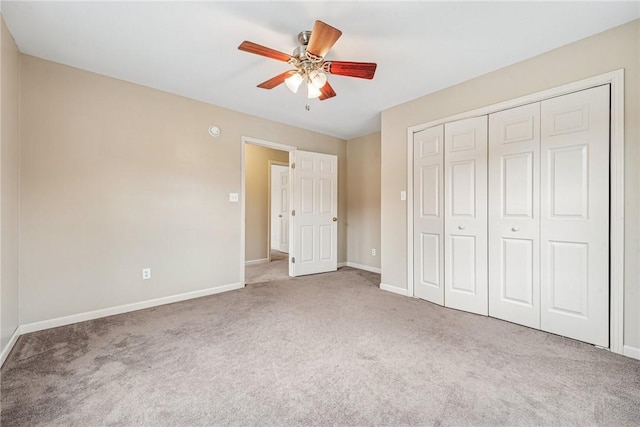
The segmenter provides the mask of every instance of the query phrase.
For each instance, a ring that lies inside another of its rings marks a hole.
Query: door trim
[[[624,68],[614,71],[513,99],[473,110],[413,126],[407,128],[407,296],[414,296],[413,275],[414,264],[413,259],[413,204],[413,133],[448,122],[491,114],[500,111],[587,89],[605,84],[611,84],[610,139],[610,270],[609,274],[610,286],[610,351],[623,355],[624,332],[623,328],[624,316]]]
[[[245,148],[247,144],[255,145],[278,150],[289,152],[289,169],[290,177],[289,181],[291,182],[291,169],[292,153],[296,151],[297,147],[246,136],[242,136],[240,148],[241,152],[241,182],[240,203],[241,207],[240,224],[241,233],[240,236],[240,283],[243,288],[245,285],[245,238],[246,234],[245,213],[246,208],[245,199]],[[290,240],[293,232],[293,224],[290,220],[289,229]],[[290,190],[289,195],[289,206],[292,206],[292,193]],[[289,275],[292,276],[292,266],[289,262]],[[267,255],[270,259],[270,254]],[[269,223],[268,228],[271,227]],[[269,173],[270,175],[270,166]]]

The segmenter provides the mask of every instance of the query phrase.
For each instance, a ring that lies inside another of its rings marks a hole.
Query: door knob
[[[333,217],[332,220],[335,222],[337,222],[337,217]]]
[[[467,227],[461,225],[457,227],[459,228],[457,229],[463,230]]]
[[[519,227],[512,227],[512,229],[510,229],[514,232],[517,232],[519,229]]]
[[[282,217],[281,213],[280,215],[278,215],[279,218],[283,218]]]

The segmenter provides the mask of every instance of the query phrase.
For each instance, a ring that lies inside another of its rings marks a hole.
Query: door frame
[[[245,148],[247,144],[260,146],[273,149],[289,152],[289,181],[291,184],[291,165],[293,157],[292,155],[297,149],[297,147],[246,136],[242,136],[240,145],[241,149],[241,186],[240,199],[241,211],[240,220],[241,224],[240,247],[240,282],[243,288],[246,286],[245,281],[245,248],[246,226],[245,221],[246,217],[245,188],[246,181],[245,174]],[[291,239],[294,231],[293,226],[293,221],[289,221],[289,239]],[[292,206],[292,191],[289,191],[289,206]],[[292,266],[289,262],[289,276],[292,276]],[[269,190],[269,201],[270,199],[270,188]],[[270,216],[270,205],[269,207],[269,218]],[[270,239],[267,244],[270,246]],[[270,222],[267,227],[270,228]],[[270,254],[268,256],[270,260]]]
[[[273,193],[272,182],[273,177],[272,174],[272,166],[282,166],[289,167],[289,175],[291,171],[289,163],[286,163],[278,161],[268,160],[268,180],[269,190],[267,199],[269,208],[268,211],[268,224],[267,231],[268,235],[267,242],[267,258],[270,263],[271,259],[271,253],[272,247],[271,243],[272,235],[271,237],[272,205],[272,191]]]
[[[606,84],[611,84],[610,113],[610,268],[609,274],[610,292],[610,311],[609,348],[613,353],[624,354],[624,332],[623,328],[624,318],[624,250],[624,69],[617,70],[495,104],[416,125],[407,128],[407,296],[414,297],[413,277],[414,273],[413,250],[414,217],[413,182],[413,133],[448,122],[491,114],[499,111],[533,103]]]

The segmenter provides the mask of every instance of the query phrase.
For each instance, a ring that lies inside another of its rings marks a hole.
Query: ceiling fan
[[[238,48],[243,51],[263,56],[291,64],[295,69],[286,71],[256,86],[265,89],[273,89],[284,82],[293,93],[297,92],[302,83],[306,83],[307,89],[307,97],[323,100],[336,96],[336,93],[327,80],[327,74],[337,75],[367,79],[373,79],[377,63],[338,61],[325,60],[325,57],[331,48],[342,34],[341,31],[321,21],[316,20],[312,31],[303,31],[298,34],[298,40],[300,44],[291,55],[248,41],[243,41]]]

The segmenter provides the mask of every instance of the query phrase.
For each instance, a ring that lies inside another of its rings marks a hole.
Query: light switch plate
[[[407,197],[406,191],[401,191],[400,198],[401,201],[406,201],[406,197]]]
[[[237,202],[239,201],[239,197],[238,193],[229,193],[229,201],[232,202]]]

